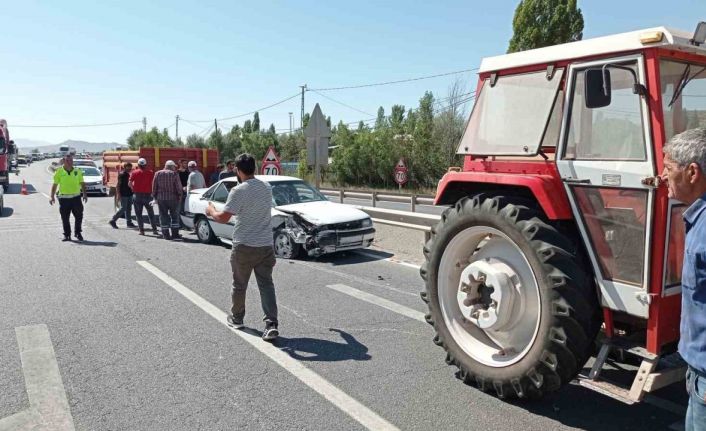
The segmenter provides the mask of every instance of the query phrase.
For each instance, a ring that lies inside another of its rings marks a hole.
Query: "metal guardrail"
[[[376,191],[370,192],[353,190],[337,189],[321,189],[320,192],[325,195],[331,197],[337,197],[340,203],[344,203],[344,198],[369,199],[373,208],[377,207],[377,202],[386,202],[409,203],[411,212],[416,212],[416,204],[427,205],[433,205],[435,197],[427,195],[405,194],[399,194],[381,193]]]
[[[365,212],[370,216],[374,223],[378,223],[393,226],[421,231],[425,233],[425,241],[429,240],[431,233],[431,228],[439,222],[441,216],[437,215],[417,213],[373,207],[357,206],[357,208]]]

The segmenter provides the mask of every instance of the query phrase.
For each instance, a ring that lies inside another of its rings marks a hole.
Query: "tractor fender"
[[[568,220],[573,218],[569,201],[564,187],[560,179],[556,176],[543,174],[526,175],[518,174],[479,172],[448,172],[439,182],[434,203],[436,205],[451,205],[461,198],[472,194],[491,191],[503,191],[507,195],[530,193],[549,220]]]

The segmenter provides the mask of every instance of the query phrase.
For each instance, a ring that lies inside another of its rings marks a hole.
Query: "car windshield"
[[[74,165],[79,166],[95,166],[95,162],[88,160],[74,160]]]
[[[276,206],[303,203],[317,201],[326,201],[327,199],[317,190],[305,182],[300,180],[294,181],[281,181],[271,182],[273,199]]]
[[[101,174],[96,168],[88,167],[80,167],[81,171],[82,171],[84,176],[101,176]]]

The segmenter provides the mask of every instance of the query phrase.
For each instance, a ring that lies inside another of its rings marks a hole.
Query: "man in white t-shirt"
[[[228,316],[229,325],[239,329],[244,326],[245,305],[246,291],[251,274],[254,270],[260,294],[266,327],[262,336],[263,340],[272,341],[278,336],[277,304],[272,274],[276,261],[273,248],[273,235],[271,224],[272,191],[270,185],[255,178],[255,160],[250,154],[240,154],[235,163],[240,184],[231,189],[223,212],[218,210],[210,203],[205,213],[219,223],[227,223],[234,215],[233,247],[230,261],[233,275],[232,304],[232,314]]]

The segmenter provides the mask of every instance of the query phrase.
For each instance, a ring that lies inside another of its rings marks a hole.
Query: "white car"
[[[362,211],[348,205],[331,202],[313,187],[301,179],[284,176],[270,176],[264,175],[257,178],[271,185],[273,197],[272,224],[275,253],[280,258],[294,258],[303,252],[310,256],[318,256],[339,251],[365,248],[371,245],[374,239],[375,231],[370,217]],[[185,225],[194,229],[201,242],[209,243],[220,240],[230,245],[233,231],[233,219],[223,225],[205,216],[205,209],[210,201],[220,212],[224,208],[230,189],[239,183],[237,177],[223,179],[207,189],[193,190],[189,196],[185,214],[182,218]]]
[[[80,165],[74,167],[82,171],[83,175],[87,193],[99,193],[103,195],[106,195],[108,191],[106,186],[103,184],[103,180],[101,172],[95,167]]]

